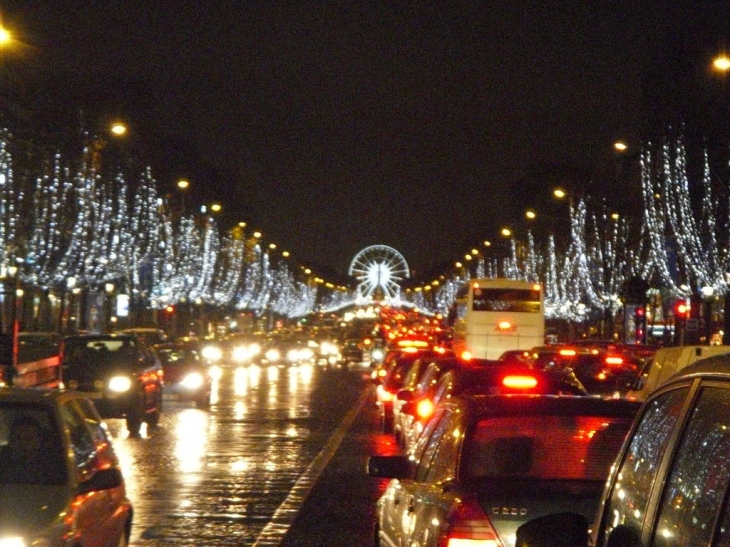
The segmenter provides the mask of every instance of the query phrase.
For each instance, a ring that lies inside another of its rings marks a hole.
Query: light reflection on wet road
[[[226,369],[215,388],[214,403],[209,410],[202,410],[185,403],[166,400],[160,426],[138,438],[129,438],[121,420],[107,420],[124,471],[129,495],[135,511],[131,545],[160,547],[188,545],[207,546],[253,545],[298,480],[326,444],[329,437],[361,395],[364,386],[356,373],[307,367],[261,369],[252,367]],[[275,545],[285,530],[271,532],[270,526],[265,540],[258,545]]]

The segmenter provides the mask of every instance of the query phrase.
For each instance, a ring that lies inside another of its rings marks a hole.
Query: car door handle
[[[415,509],[414,500],[414,496],[410,496],[408,503],[407,510],[410,513],[414,511]]]
[[[393,502],[394,506],[398,506],[400,503],[400,492],[396,492],[394,496],[394,500]]]

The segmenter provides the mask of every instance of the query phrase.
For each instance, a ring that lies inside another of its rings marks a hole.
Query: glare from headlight
[[[235,361],[241,362],[246,360],[251,357],[250,348],[245,346],[239,346],[233,349],[233,357]]]
[[[320,352],[324,355],[334,355],[338,353],[338,349],[336,345],[330,342],[323,342],[320,347]]]
[[[371,355],[373,360],[379,360],[383,359],[384,355],[383,351],[380,349],[376,349],[372,351]]]
[[[314,354],[311,348],[304,348],[300,350],[299,356],[300,360],[309,360],[313,358]]]
[[[280,354],[279,350],[275,349],[271,349],[266,351],[265,356],[268,361],[276,361],[280,359]]]
[[[254,343],[250,345],[249,350],[251,355],[254,356],[260,353],[261,352],[261,348],[259,344],[255,343]]]
[[[125,376],[115,376],[110,379],[108,385],[108,389],[113,392],[122,393],[129,391],[132,386],[132,382],[130,378]]]
[[[291,362],[295,362],[299,360],[300,358],[300,350],[294,349],[288,351],[287,356],[287,360]]]
[[[222,374],[222,370],[219,366],[215,365],[211,365],[208,372],[210,377],[214,380],[218,380],[221,378]]]
[[[222,353],[221,349],[216,346],[207,346],[203,348],[201,353],[204,358],[214,362],[219,361],[222,357]]]
[[[196,389],[200,388],[203,384],[204,379],[202,375],[198,372],[194,372],[186,375],[182,381],[181,380],[181,385],[189,389]]]
[[[22,537],[8,537],[0,539],[0,547],[26,547],[27,543],[25,541]],[[46,546],[46,543],[43,543],[42,546]]]

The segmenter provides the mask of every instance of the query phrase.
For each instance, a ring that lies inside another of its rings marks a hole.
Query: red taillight
[[[502,383],[505,387],[516,389],[531,389],[536,387],[538,383],[537,379],[533,376],[525,375],[508,375],[503,378]]]
[[[447,527],[445,539],[441,544],[445,547],[504,547],[493,527],[491,522],[475,498],[463,502],[451,512],[447,518]]]
[[[619,366],[623,364],[623,358],[618,356],[609,356],[605,358],[605,363],[612,366]]]
[[[432,415],[434,410],[434,406],[433,402],[429,399],[421,399],[416,406],[416,413],[419,418],[424,420],[428,418]]]

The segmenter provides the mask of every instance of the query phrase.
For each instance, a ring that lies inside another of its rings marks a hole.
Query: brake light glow
[[[503,378],[502,383],[505,387],[517,389],[531,389],[536,387],[538,383],[536,378],[534,376],[522,375],[508,375]]]
[[[466,350],[461,353],[461,359],[465,361],[468,361],[472,359],[472,353],[467,350]]]
[[[623,358],[616,356],[610,356],[605,359],[606,364],[611,365],[619,365],[623,364]]]
[[[428,342],[423,340],[398,340],[398,346],[405,348],[411,347],[418,348],[423,348],[428,346]]]
[[[465,501],[455,508],[447,518],[449,524],[443,545],[447,547],[504,547],[491,522],[475,499]]]
[[[416,413],[419,418],[423,419],[427,419],[432,415],[434,410],[434,406],[433,402],[429,399],[423,399],[418,402],[416,409]]]
[[[576,350],[572,349],[561,349],[558,353],[562,356],[575,356],[576,354]]]
[[[497,330],[503,332],[508,331],[512,331],[516,328],[515,327],[510,321],[500,321],[497,326]]]

